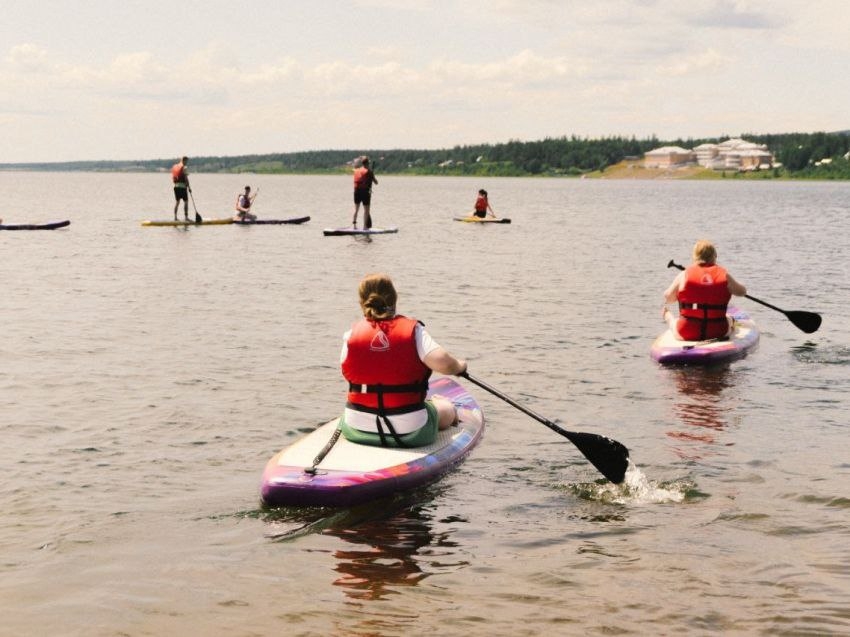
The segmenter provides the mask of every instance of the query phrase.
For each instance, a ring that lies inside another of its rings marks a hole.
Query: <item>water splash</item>
[[[658,482],[652,481],[635,465],[630,463],[623,484],[618,487],[620,494],[620,500],[613,500],[618,503],[643,504],[674,503],[683,502],[694,485],[689,481],[677,480],[670,482]]]
[[[623,482],[619,485],[608,482],[578,485],[573,489],[579,497],[611,504],[636,505],[675,503],[680,503],[686,500],[689,494],[695,490],[695,484],[690,480],[676,480],[665,482],[659,482],[651,481],[637,466],[630,462]]]

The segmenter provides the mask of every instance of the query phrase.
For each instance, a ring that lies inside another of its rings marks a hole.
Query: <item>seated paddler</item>
[[[710,241],[700,240],[694,245],[692,258],[694,262],[678,274],[664,294],[663,318],[677,338],[688,341],[697,341],[724,338],[730,334],[733,328],[733,321],[727,314],[728,304],[732,295],[745,296],[747,292],[746,287],[738,282],[721,266],[716,263],[717,253],[715,246]],[[665,306],[669,303],[678,303],[679,314],[677,319]]]
[[[347,400],[340,426],[343,435],[351,441],[364,444],[394,447],[417,447],[433,443],[439,431],[456,424],[457,416],[453,403],[445,397],[433,396],[426,401],[429,378],[432,371],[447,375],[458,375],[466,370],[466,362],[454,357],[436,342],[418,320],[396,313],[397,293],[389,276],[382,274],[369,274],[361,280],[359,286],[359,300],[363,315],[344,335],[340,361],[343,376],[348,382]]]

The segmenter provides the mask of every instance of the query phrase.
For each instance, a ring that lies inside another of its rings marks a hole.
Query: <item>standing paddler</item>
[[[183,156],[181,160],[172,166],[171,171],[175,201],[174,212],[174,220],[178,221],[178,210],[181,199],[184,203],[184,217],[187,222],[189,221],[188,212],[188,201],[191,190],[189,183],[188,173],[186,167],[188,163],[188,157]]]
[[[354,170],[354,198],[355,208],[353,217],[352,226],[356,229],[358,213],[362,202],[364,211],[364,229],[371,229],[372,223],[370,214],[371,194],[372,184],[378,185],[378,181],[373,171],[370,167],[369,157],[365,156],[361,160],[361,165]]]

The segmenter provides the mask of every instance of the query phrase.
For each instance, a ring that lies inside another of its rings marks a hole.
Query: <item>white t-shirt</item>
[[[419,429],[427,423],[427,412],[424,408],[408,413],[391,416],[391,422],[397,433],[402,434],[410,433]],[[345,422],[351,427],[360,430],[370,432],[376,432],[375,414],[359,411],[346,407],[344,411]],[[424,362],[425,357],[440,346],[420,323],[415,326],[414,334],[418,357]],[[340,357],[340,363],[345,361],[348,351],[347,343],[350,337],[350,330],[343,335],[343,344]]]

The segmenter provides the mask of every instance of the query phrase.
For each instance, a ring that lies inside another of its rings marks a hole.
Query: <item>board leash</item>
[[[314,459],[311,467],[305,468],[304,472],[311,475],[316,475],[318,466],[331,450],[341,435],[341,428],[338,426],[335,430],[331,438],[325,446]]]

